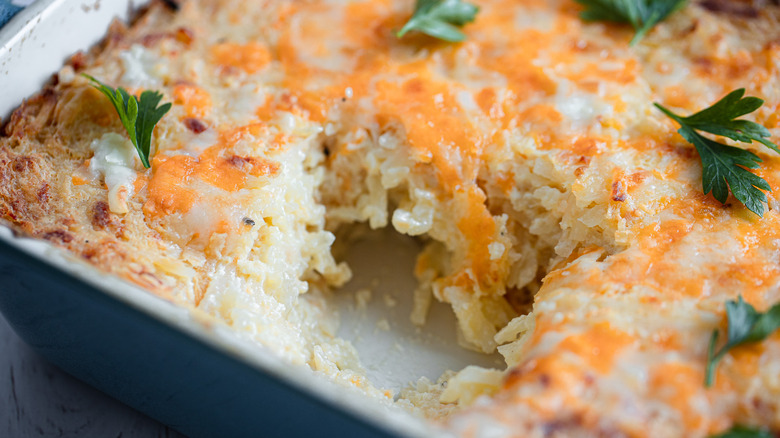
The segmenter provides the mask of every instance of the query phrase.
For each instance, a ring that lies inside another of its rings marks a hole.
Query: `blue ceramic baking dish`
[[[107,274],[46,243],[16,235],[9,227],[0,223],[0,310],[19,336],[43,356],[67,372],[136,409],[192,437],[246,437],[339,436],[360,437],[433,436],[439,434],[431,426],[404,413],[371,402],[305,370],[288,365],[256,345],[238,339],[227,328],[174,305]],[[95,1],[70,0],[41,0],[18,13],[0,32],[0,116],[6,117],[24,98],[36,92],[68,56],[99,41],[113,17],[125,18],[145,2],[127,0]]]
[[[316,431],[318,436],[350,436],[383,437],[396,436],[311,394],[262,369],[254,367],[211,346],[69,274],[34,257],[3,241],[0,245],[0,309],[19,336],[44,357],[70,374],[191,437],[280,437],[303,436]]]

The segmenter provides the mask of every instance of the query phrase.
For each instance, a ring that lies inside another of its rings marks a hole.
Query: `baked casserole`
[[[415,10],[415,2],[386,0],[192,0],[154,3],[128,27],[116,22],[99,48],[74,55],[43,91],[24,102],[4,124],[0,145],[0,215],[18,231],[50,241],[97,266],[169,300],[224,323],[280,357],[397,408],[410,410],[461,436],[595,436],[704,437],[736,430],[767,434],[780,431],[780,334],[773,330],[713,357],[734,335],[736,309],[754,309],[756,322],[780,301],[780,155],[760,143],[705,137],[756,156],[755,166],[737,161],[750,184],[739,189],[725,176],[706,192],[707,159],[684,126],[661,109],[690,116],[741,89],[764,102],[738,115],[766,129],[765,144],[780,141],[780,7],[775,2],[712,0],[683,2],[637,40],[631,26],[582,16],[597,0],[480,0],[474,20],[458,24],[463,41],[448,41],[415,31],[398,36]],[[335,335],[337,323],[329,297],[351,278],[350,268],[331,254],[337,233],[361,224],[419,237],[424,246],[416,261],[413,322],[423,327],[433,299],[451,305],[463,347],[504,356],[506,370],[468,367],[432,383],[422,379],[397,394],[368,381],[354,347]],[[147,169],[111,101],[94,86],[96,80],[138,96],[151,89],[172,105],[153,130]],[[732,193],[717,193],[726,178]]]

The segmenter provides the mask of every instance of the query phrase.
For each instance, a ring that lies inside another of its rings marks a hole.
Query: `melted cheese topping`
[[[165,68],[164,64],[150,52],[140,45],[133,45],[130,49],[120,53],[119,56],[122,61],[124,72],[121,80],[128,86],[134,88],[150,88],[159,86],[161,82],[160,78]]]
[[[133,195],[136,176],[135,165],[138,160],[135,148],[129,140],[115,133],[103,134],[100,139],[94,140],[90,146],[94,152],[94,156],[89,162],[89,170],[94,174],[102,175],[108,190],[108,204],[111,212],[123,214],[128,212],[127,200]],[[83,179],[75,183],[84,183]]]

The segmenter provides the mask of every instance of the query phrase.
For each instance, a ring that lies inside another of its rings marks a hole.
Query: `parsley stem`
[[[718,362],[719,362],[725,352],[722,350],[717,354],[713,355],[717,341],[719,337],[719,330],[715,329],[712,333],[709,345],[708,352],[708,362],[706,367],[705,380],[705,387],[711,387],[713,383],[714,377],[714,372]]]

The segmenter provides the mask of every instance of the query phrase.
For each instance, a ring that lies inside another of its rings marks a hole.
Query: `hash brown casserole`
[[[464,347],[488,353],[498,350],[507,361],[506,372],[470,367],[436,385],[425,381],[402,392],[396,404],[421,414],[462,436],[603,436],[704,437],[740,425],[780,429],[780,335],[732,350],[719,365],[713,388],[703,385],[710,333],[725,326],[724,301],[741,296],[761,311],[780,301],[780,206],[776,192],[768,192],[767,210],[761,219],[731,199],[725,205],[702,193],[701,167],[696,150],[676,133],[677,126],[652,106],[653,101],[687,114],[704,108],[738,87],[766,102],[749,116],[780,138],[780,7],[759,1],[692,1],[630,47],[631,27],[580,20],[581,5],[569,0],[482,0],[476,21],[463,27],[467,40],[451,44],[419,34],[395,37],[414,8],[411,1],[371,0],[260,1],[184,0],[177,11],[156,2],[129,28],[115,22],[101,46],[73,57],[42,92],[26,101],[6,122],[0,144],[0,215],[17,230],[47,240],[162,297],[210,314],[289,361],[312,369],[391,403],[395,395],[368,382],[349,343],[336,337],[326,295],[350,279],[350,269],[331,255],[336,231],[359,223],[420,237],[426,246],[417,259],[414,322],[423,326],[432,299],[451,304]],[[109,102],[79,72],[131,91],[158,90],[173,107],[154,130],[152,168],[144,169]],[[749,145],[764,160],[757,172],[775,190],[780,189],[780,156]]]

